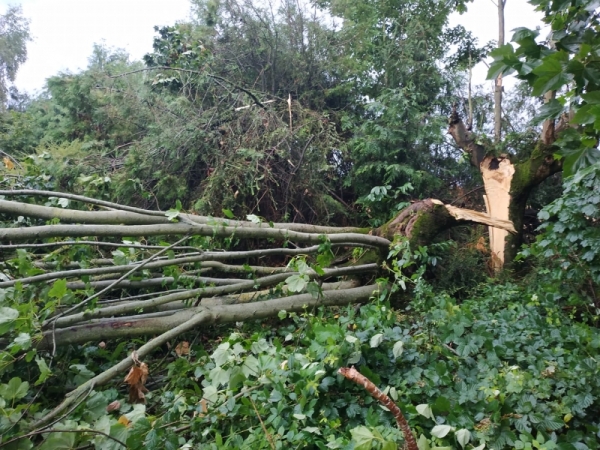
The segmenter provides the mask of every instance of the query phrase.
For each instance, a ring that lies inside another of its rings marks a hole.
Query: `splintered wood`
[[[457,220],[467,221],[487,225],[507,232],[516,233],[514,225],[510,220],[488,215],[488,214],[472,210],[460,208],[450,205],[445,205],[439,200],[432,199],[433,204],[443,205],[450,215],[454,217]]]
[[[480,169],[484,184],[486,194],[484,198],[488,215],[493,218],[499,220],[509,221],[510,191],[512,179],[515,172],[515,167],[508,158],[488,156],[481,162]],[[493,267],[495,271],[502,269],[505,259],[504,251],[505,247],[505,242],[508,232],[506,229],[490,226],[489,231]]]

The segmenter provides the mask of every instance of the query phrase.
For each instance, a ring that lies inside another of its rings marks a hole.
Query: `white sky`
[[[189,0],[0,0],[0,12],[5,12],[7,5],[21,4],[23,11],[23,15],[30,20],[30,31],[35,41],[28,43],[28,60],[19,70],[15,84],[19,90],[33,92],[42,88],[46,78],[67,70],[74,72],[87,67],[87,59],[91,55],[94,43],[99,43],[103,40],[108,46],[123,48],[129,53],[132,59],[140,59],[146,53],[152,50],[152,41],[155,34],[153,27],[173,24],[188,17],[190,9]]]
[[[19,69],[16,84],[19,90],[34,93],[43,87],[45,79],[62,71],[75,72],[86,67],[94,44],[103,41],[109,46],[123,48],[129,53],[132,59],[139,59],[151,50],[155,26],[171,25],[188,17],[190,9],[189,0],[0,0],[0,13],[4,12],[8,4],[21,4],[25,17],[30,18],[30,29],[35,41],[28,44],[28,61]],[[491,0],[476,0],[468,6],[469,11],[463,15],[454,14],[451,18],[451,25],[462,24],[479,38],[480,45],[497,38],[497,9]],[[524,26],[532,28],[540,24],[541,15],[533,12],[533,8],[524,0],[507,0],[506,11],[506,38],[510,40],[514,28]],[[485,79],[486,67],[481,63],[475,70],[475,81],[480,84]]]
[[[450,25],[454,26],[460,24],[473,33],[479,40],[480,47],[491,40],[498,41],[498,19],[496,2],[491,0],[475,0],[467,5],[469,11],[462,15],[455,13],[450,17]],[[543,28],[542,19],[544,14],[534,11],[534,7],[525,0],[506,0],[505,9],[505,43],[511,42],[514,28],[525,27],[533,29],[539,26]],[[475,84],[484,83],[487,73],[487,67],[481,63],[473,70],[473,77]],[[513,77],[509,77],[503,82],[507,86],[511,86],[515,82]],[[540,36],[545,37],[544,31]]]

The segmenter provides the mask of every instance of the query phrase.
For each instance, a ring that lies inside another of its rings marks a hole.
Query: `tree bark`
[[[494,95],[495,100],[494,107],[494,128],[495,142],[498,143],[501,141],[502,127],[502,107],[503,83],[502,72],[496,78],[495,82]],[[504,45],[505,36],[504,15],[504,9],[506,0],[497,0],[499,33],[498,47]]]
[[[319,298],[309,294],[301,294],[276,299],[250,303],[238,304],[223,304],[207,306],[203,305],[191,308],[162,317],[140,319],[133,317],[103,319],[90,321],[84,324],[57,329],[50,329],[44,332],[41,340],[38,345],[38,349],[51,349],[54,345],[60,346],[90,342],[97,342],[107,339],[161,334],[173,329],[182,328],[180,333],[204,326],[258,319],[277,316],[280,311],[299,312],[309,308],[320,306],[340,306],[354,303],[367,302],[374,291],[378,289],[378,285],[368,285],[355,288],[327,291],[323,291]]]

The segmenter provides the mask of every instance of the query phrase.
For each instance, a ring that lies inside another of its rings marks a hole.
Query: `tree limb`
[[[304,294],[261,302],[243,305],[226,305],[214,307],[201,307],[195,310],[195,314],[177,326],[152,339],[137,350],[138,357],[142,358],[158,347],[185,332],[206,324],[214,324],[258,319],[275,315],[282,310],[299,312],[311,307],[322,306],[340,306],[353,303],[366,302],[379,287],[375,284],[357,288],[338,291],[326,291],[320,298],[316,299],[310,294]],[[123,360],[112,367],[89,380],[68,394],[64,401],[48,414],[33,424],[31,428],[37,428],[51,420],[71,405],[82,394],[94,386],[98,386],[106,383],[116,376],[129,368],[134,363],[129,355]],[[46,335],[39,345],[43,347],[51,344]]]

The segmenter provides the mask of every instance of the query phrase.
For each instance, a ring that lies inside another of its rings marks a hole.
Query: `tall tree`
[[[451,105],[446,96],[452,95],[454,80],[453,73],[442,63],[450,44],[459,43],[465,34],[448,28],[448,17],[455,5],[428,0],[397,0],[355,1],[333,0],[320,2],[335,16],[344,20],[339,33],[341,45],[338,70],[344,82],[336,89],[352,94],[353,105],[345,110],[344,129],[352,131],[348,154],[353,166],[345,181],[361,198],[374,224],[387,220],[410,198],[427,196],[441,188],[445,183],[439,169],[447,162],[451,165],[456,158],[449,153],[440,130]]]
[[[9,6],[5,14],[0,16],[0,110],[5,110],[9,89],[9,85],[15,81],[16,75],[19,68],[27,59],[27,50],[26,46],[27,42],[31,40],[29,29],[29,21],[22,16],[22,11],[20,6]]]
[[[543,42],[536,41],[539,31],[522,28],[515,30],[512,40],[517,46],[516,50],[509,42],[493,51],[494,61],[490,67],[488,78],[493,79],[503,74],[514,72],[531,86],[533,96],[545,98],[537,120],[544,121],[543,132],[527,158],[521,158],[509,152],[501,153],[491,146],[478,144],[457,113],[451,116],[449,131],[459,147],[471,156],[471,161],[480,171],[484,179],[488,209],[495,218],[507,218],[513,222],[517,233],[504,235],[496,239],[498,246],[494,248],[496,269],[502,267],[504,262],[511,262],[518,251],[522,240],[524,210],[532,189],[554,173],[564,169],[566,175],[571,175],[579,169],[599,161],[598,140],[600,136],[600,68],[597,56],[600,46],[598,31],[600,26],[596,5],[593,0],[577,1],[535,0],[531,2],[545,13],[545,21],[551,25],[550,36]]]

